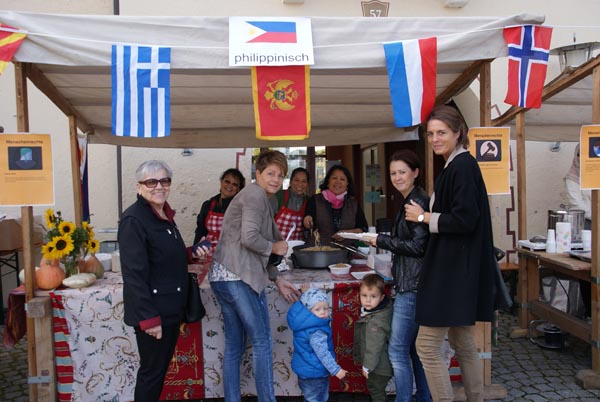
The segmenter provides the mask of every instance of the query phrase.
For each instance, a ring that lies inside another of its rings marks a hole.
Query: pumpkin
[[[58,263],[58,260],[50,260],[42,259],[39,269],[37,269],[35,273],[36,283],[38,288],[44,290],[48,290],[56,288],[61,285],[63,280],[65,277],[65,273]]]
[[[85,258],[82,263],[79,264],[79,273],[91,273],[95,274],[97,278],[102,278],[104,274],[104,268],[102,264],[95,255],[90,255]]]

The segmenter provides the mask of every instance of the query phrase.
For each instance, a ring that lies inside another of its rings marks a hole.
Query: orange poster
[[[581,189],[600,189],[600,125],[588,125],[586,126],[582,126],[580,134],[580,183]]]
[[[488,194],[510,194],[510,163],[509,159],[510,155],[509,149],[510,131],[510,127],[476,127],[469,130],[468,135],[470,142],[469,151],[476,159],[480,167],[484,180]]]
[[[52,160],[51,139],[50,134],[0,134],[0,189],[0,205],[8,206],[54,205],[54,194]]]

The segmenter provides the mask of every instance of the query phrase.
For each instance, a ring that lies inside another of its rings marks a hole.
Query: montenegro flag
[[[17,31],[18,29],[12,27],[4,24],[0,24],[0,74],[2,73],[7,64],[11,61],[14,54],[17,50],[23,40],[26,36],[25,34],[11,31]]]
[[[310,117],[310,83],[309,66],[260,66],[252,68],[252,89],[255,115],[256,135],[258,139],[271,140],[290,140],[307,139],[311,128]]]

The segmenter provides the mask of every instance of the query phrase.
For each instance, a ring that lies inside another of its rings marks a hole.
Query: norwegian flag
[[[547,69],[552,32],[552,28],[539,26],[526,25],[524,26],[509,27],[504,29],[504,38],[507,43],[509,55],[508,60],[508,88],[505,103],[526,108],[540,108],[542,99],[541,100]]]

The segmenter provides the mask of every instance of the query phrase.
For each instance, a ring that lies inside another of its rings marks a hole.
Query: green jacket
[[[355,362],[368,369],[369,373],[374,373],[383,376],[392,376],[393,372],[388,355],[388,345],[391,331],[392,309],[392,301],[388,298],[387,306],[380,310],[371,313],[362,317],[355,323],[354,330],[353,358]]]

